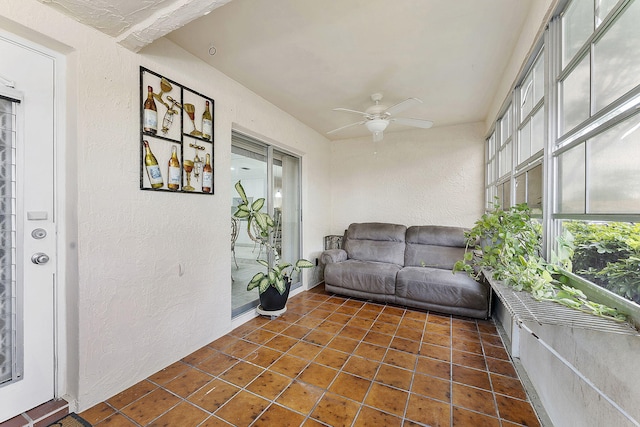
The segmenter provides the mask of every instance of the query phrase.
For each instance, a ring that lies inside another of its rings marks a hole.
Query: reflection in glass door
[[[254,200],[264,197],[266,201],[266,212],[270,213],[276,224],[273,244],[283,261],[294,261],[300,257],[300,159],[254,139],[235,132],[232,135],[232,150],[231,163],[232,185],[241,180],[248,197]],[[259,304],[257,289],[250,292],[246,290],[246,285],[257,272],[265,269],[255,261],[259,259],[273,261],[265,249],[247,237],[247,221],[240,221],[231,218],[231,267],[232,289],[232,316],[234,317],[251,310]],[[231,215],[235,210],[240,201],[234,188],[232,188]],[[292,289],[300,286],[299,277],[293,277]]]

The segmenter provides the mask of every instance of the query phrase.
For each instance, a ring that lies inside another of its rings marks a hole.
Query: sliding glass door
[[[241,181],[248,197],[254,200],[264,197],[267,202],[267,212],[273,217],[276,227],[272,243],[283,261],[294,261],[301,257],[301,241],[300,225],[301,221],[300,184],[300,159],[277,148],[241,134],[234,132],[232,136],[232,153],[231,162],[232,184]],[[260,259],[273,261],[265,248],[250,239],[247,232],[247,222],[231,218],[232,231],[231,260],[232,294],[232,317],[253,309],[259,304],[257,289],[247,292],[246,285],[257,272],[265,270],[255,260]],[[235,190],[232,188],[231,213],[234,212],[240,201]],[[293,277],[292,290],[300,285],[299,277]]]

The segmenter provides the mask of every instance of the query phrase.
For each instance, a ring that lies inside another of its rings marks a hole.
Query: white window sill
[[[640,332],[634,327],[635,318],[630,314],[614,305],[598,299],[597,301],[617,308],[631,317],[631,322],[619,322],[573,309],[551,301],[537,301],[527,292],[515,290],[492,278],[490,272],[485,272],[484,276],[498,297],[517,323],[528,322],[534,322],[540,324],[556,325],[569,327],[595,330],[605,332],[640,336]],[[595,297],[584,292],[595,301]]]

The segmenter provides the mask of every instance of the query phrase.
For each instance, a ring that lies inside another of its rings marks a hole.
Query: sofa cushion
[[[418,301],[427,302],[444,306],[461,307],[484,310],[488,309],[488,290],[484,285],[472,279],[466,273],[459,273],[453,274],[451,270],[425,267],[405,267],[397,274],[396,296]]]
[[[384,262],[399,265],[404,265],[405,242],[406,226],[402,225],[383,223],[353,223],[347,229],[344,249],[348,254],[349,259],[364,261]]]
[[[327,264],[340,262],[345,261],[348,259],[346,251],[339,249],[329,249],[324,251],[321,255],[320,260],[323,264]]]
[[[324,273],[325,283],[343,288],[371,293],[390,295],[395,295],[396,283],[396,276],[401,267],[395,264],[353,260],[348,260],[337,263],[331,263],[326,265]]]
[[[406,249],[404,263],[405,266],[413,266],[417,267],[422,266],[451,270],[456,261],[463,259],[466,243],[466,239],[464,234],[467,229],[459,227],[435,226],[412,226],[407,229],[406,236]]]

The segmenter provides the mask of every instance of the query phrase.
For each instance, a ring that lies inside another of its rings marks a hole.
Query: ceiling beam
[[[158,10],[146,19],[128,29],[118,36],[116,38],[119,44],[134,52],[138,52],[143,48],[154,41],[200,17],[205,15],[217,8],[231,1],[232,0],[179,0],[168,6]]]

